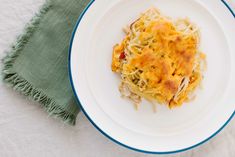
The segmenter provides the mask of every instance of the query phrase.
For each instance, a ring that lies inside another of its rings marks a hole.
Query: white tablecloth
[[[50,157],[54,156],[61,157],[143,157],[155,156],[132,151],[122,147],[112,142],[105,137],[94,128],[81,112],[77,118],[77,124],[74,128],[63,124],[59,121],[51,118],[39,107],[37,103],[27,100],[22,96],[15,92],[10,88],[7,87],[0,81],[0,157]],[[21,33],[25,25],[31,18],[41,5],[43,4],[44,0],[0,0],[0,58],[5,56],[4,51],[8,49],[10,44],[15,40],[15,37]],[[233,119],[227,127],[214,138],[205,144],[192,150],[178,154],[167,156],[192,157],[235,157],[235,119]],[[230,3],[235,10],[235,0],[229,0]]]

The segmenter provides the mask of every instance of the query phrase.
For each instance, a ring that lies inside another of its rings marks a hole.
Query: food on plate
[[[120,74],[121,78],[121,81],[119,89],[122,95],[129,98],[133,101],[137,108],[143,98],[149,101],[153,104],[165,104],[171,108],[179,106],[193,98],[193,93],[200,84],[203,77],[202,73],[204,68],[206,56],[199,49],[200,38],[198,27],[188,19],[180,19],[174,20],[161,14],[157,9],[151,8],[144,13],[135,21],[129,26],[124,29],[126,35],[120,44],[114,45],[112,56],[112,63],[111,67],[113,72]]]

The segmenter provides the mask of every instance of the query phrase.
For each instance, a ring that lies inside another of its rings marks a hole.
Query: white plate
[[[112,140],[122,145],[135,150],[150,153],[173,153],[186,150],[194,147],[208,140],[220,131],[228,122],[234,114],[235,106],[235,42],[235,21],[234,16],[229,8],[224,1],[214,0],[147,0],[97,0],[91,2],[78,21],[71,41],[70,60],[70,76],[75,95],[80,102],[83,110],[87,117],[95,126],[100,131]],[[154,6],[159,9],[164,14],[173,18],[184,17],[189,17],[192,21],[198,25],[201,31],[201,49],[207,56],[207,63],[208,65],[203,82],[203,89],[197,92],[197,96],[195,100],[182,106],[182,107],[171,110],[163,106],[158,106],[158,113],[153,113],[151,106],[145,101],[137,112],[131,102],[125,99],[121,98],[118,89],[120,78],[112,72],[110,67],[113,45],[120,42],[124,36],[122,28],[136,19],[137,19],[140,13]]]

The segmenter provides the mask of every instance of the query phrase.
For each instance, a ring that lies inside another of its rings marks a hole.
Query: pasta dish
[[[203,76],[202,77],[203,66],[205,62],[205,54],[199,50],[199,45],[200,41],[199,30],[196,25],[192,23],[189,19],[180,19],[174,20],[161,14],[157,9],[151,8],[144,13],[135,21],[124,29],[126,35],[120,44],[114,45],[112,56],[112,63],[111,67],[113,72],[120,74],[121,78],[119,89],[122,95],[131,99],[137,108],[143,98],[149,101],[153,104],[165,104],[170,108],[182,105],[185,102],[189,101],[194,97],[193,93],[198,86],[199,86]]]

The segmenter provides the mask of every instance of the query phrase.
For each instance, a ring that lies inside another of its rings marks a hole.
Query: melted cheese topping
[[[156,102],[162,104],[166,104],[170,107],[179,106],[184,102],[189,100],[191,94],[200,83],[202,79],[201,68],[201,61],[205,59],[205,55],[198,50],[199,38],[199,30],[187,19],[182,19],[175,21],[167,17],[162,16],[158,10],[154,9],[151,9],[146,12],[137,20],[128,27],[125,32],[128,33],[121,43],[114,46],[112,60],[112,71],[121,74],[121,79],[120,92],[125,96],[131,98],[137,106],[141,101],[142,97],[152,102]]]

